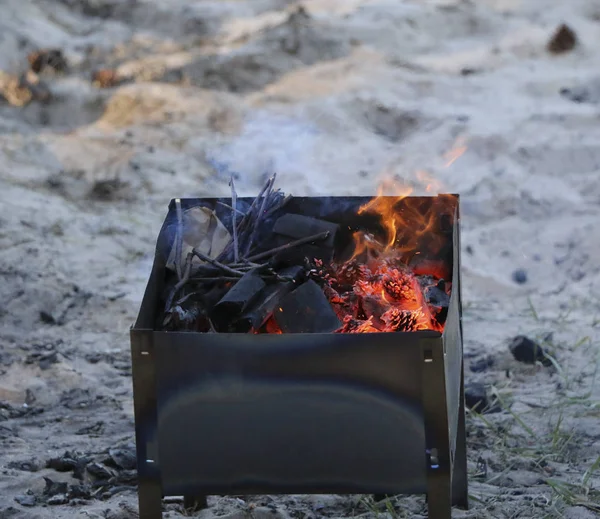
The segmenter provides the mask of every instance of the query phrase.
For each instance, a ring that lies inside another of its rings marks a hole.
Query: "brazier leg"
[[[464,381],[464,367],[461,376],[460,401],[455,454],[452,479],[452,499],[453,505],[460,507],[464,509],[468,509],[468,485],[467,466],[466,443],[465,418]]]
[[[198,496],[194,496],[186,495],[184,498],[184,508],[189,509],[197,511],[208,507],[207,500],[207,496],[203,495]]]
[[[424,416],[425,438],[425,458],[427,474],[427,500],[430,519],[451,519],[452,495],[450,444],[445,375],[445,358],[442,340],[426,339],[421,341],[423,386],[422,401]]]
[[[442,474],[437,477],[430,476],[428,479],[428,492],[427,496],[428,512],[429,519],[451,519],[452,502],[451,483],[450,478]]]
[[[151,481],[142,481],[139,482],[138,489],[139,513],[139,519],[162,519],[162,491],[159,483]]]

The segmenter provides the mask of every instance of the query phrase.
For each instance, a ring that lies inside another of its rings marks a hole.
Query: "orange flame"
[[[466,140],[463,136],[459,136],[456,140],[451,150],[450,150],[444,154],[444,159],[446,160],[445,167],[447,168],[451,166],[455,162],[466,152],[467,148],[466,144]]]

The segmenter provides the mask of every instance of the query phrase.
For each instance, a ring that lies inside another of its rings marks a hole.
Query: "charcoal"
[[[552,365],[552,362],[546,353],[543,347],[531,339],[525,336],[515,336],[509,346],[511,352],[516,361],[528,364],[534,364],[538,362],[547,367]]]
[[[322,247],[330,248],[334,247],[336,233],[339,227],[337,224],[330,222],[302,215],[288,213],[279,218],[275,223],[273,229],[273,233],[295,239],[299,239],[304,238],[328,231],[330,235],[318,245]]]
[[[322,290],[314,281],[309,280],[285,296],[281,301],[280,305],[273,314],[276,321],[283,333],[329,333],[341,327],[341,323]]]
[[[247,332],[252,329],[257,330],[262,327],[271,315],[283,297],[294,289],[297,285],[298,281],[304,274],[304,268],[297,266],[283,269],[277,273],[281,276],[292,278],[292,281],[274,283],[265,287],[252,307],[248,309],[234,325],[237,332]]]
[[[425,287],[424,291],[424,295],[427,302],[430,305],[441,308],[448,308],[450,301],[450,297],[445,291],[445,280],[439,280],[436,285],[432,285]]]
[[[328,263],[332,261],[333,257],[333,249],[318,246],[310,244],[303,244],[305,245],[290,248],[280,251],[274,256],[273,261],[279,264],[290,266],[301,264],[307,259],[311,261],[315,259],[321,260]],[[281,238],[276,242],[277,246],[285,245],[289,240]]]
[[[254,302],[261,291],[267,285],[255,271],[250,271],[243,276],[236,283],[215,306],[212,312],[211,317],[218,331],[228,331],[229,324],[242,313]]]
[[[310,260],[317,259],[327,262],[331,262],[333,258],[335,239],[339,226],[330,222],[302,215],[288,213],[279,218],[275,223],[273,230],[276,246],[282,246],[294,240],[306,238],[324,232],[328,232],[330,236],[316,244],[310,243],[280,251],[276,256],[277,261],[290,265],[302,264],[306,257]]]

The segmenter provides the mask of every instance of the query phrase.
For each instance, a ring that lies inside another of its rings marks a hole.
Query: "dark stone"
[[[48,460],[45,467],[61,472],[73,472],[74,477],[78,479],[83,479],[83,474],[86,466],[92,459],[80,453],[74,451],[72,452],[66,451],[61,457]]]
[[[136,468],[137,464],[136,453],[135,446],[131,444],[125,446],[112,449],[109,450],[109,455],[112,462],[116,467],[127,470],[132,470]]]
[[[96,478],[100,480],[108,480],[115,476],[115,472],[101,463],[92,463],[87,466],[87,472]]]
[[[50,497],[62,494],[66,494],[68,490],[68,484],[65,482],[57,482],[47,477],[44,477],[45,487],[43,493],[46,496],[50,496]]]
[[[547,45],[547,49],[550,53],[557,54],[568,52],[574,49],[577,44],[577,36],[573,29],[565,24],[563,24],[557,28]]]
[[[528,364],[535,364],[536,362],[540,362],[545,366],[551,366],[552,362],[541,345],[526,336],[517,336],[511,340],[509,347],[511,352],[516,361]]]
[[[489,407],[489,400],[488,400],[486,387],[483,384],[474,382],[465,384],[465,403],[466,407],[480,413]]]
[[[528,278],[527,272],[523,269],[516,269],[512,274],[512,280],[519,284],[523,284],[527,282]]]
[[[40,317],[41,321],[47,324],[56,324],[56,321],[54,316],[50,313],[44,310],[40,311]]]
[[[86,499],[86,500],[91,498],[91,493],[90,488],[86,485],[71,485],[68,493],[69,499]]]

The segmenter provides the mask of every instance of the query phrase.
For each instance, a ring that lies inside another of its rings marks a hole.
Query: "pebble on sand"
[[[519,362],[530,364],[534,364],[538,362],[545,366],[551,366],[552,362],[543,347],[531,339],[525,336],[515,336],[512,340],[509,346],[511,352],[514,358]]]
[[[528,278],[528,277],[527,273],[525,269],[516,269],[512,274],[512,280],[519,284],[523,284],[527,282]]]

